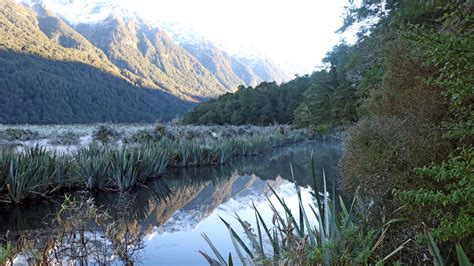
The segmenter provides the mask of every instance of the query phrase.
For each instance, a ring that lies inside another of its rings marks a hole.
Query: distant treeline
[[[228,93],[217,98],[201,104],[184,116],[183,122],[189,124],[227,124],[240,125],[244,124],[267,125],[275,123],[282,124],[294,124],[300,127],[310,127],[323,132],[336,127],[356,121],[358,116],[356,108],[357,103],[356,90],[353,85],[358,76],[350,76],[349,66],[354,48],[345,44],[339,44],[325,58],[326,69],[314,72],[310,75],[299,76],[288,82],[280,84],[264,82],[254,88],[241,86],[235,94]]]

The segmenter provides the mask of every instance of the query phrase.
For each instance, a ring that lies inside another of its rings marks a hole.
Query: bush
[[[5,128],[5,133],[8,139],[11,140],[22,140],[22,141],[35,139],[36,138],[38,137],[38,132],[33,132],[32,130],[28,129],[8,128],[6,130]]]
[[[474,147],[461,149],[447,160],[439,165],[432,164],[428,167],[418,168],[417,173],[421,179],[426,179],[430,186],[419,186],[416,188],[401,188],[395,191],[396,196],[414,212],[429,206],[432,219],[425,220],[427,226],[432,227],[431,233],[436,240],[440,242],[453,241],[457,243],[464,243],[467,250],[468,254],[474,254]]]
[[[347,193],[353,193],[356,187],[361,186],[362,194],[368,198],[374,200],[376,207],[381,210],[389,211],[396,207],[392,194],[393,189],[411,186],[416,182],[423,182],[415,176],[414,169],[425,165],[433,161],[439,161],[446,148],[447,143],[442,141],[440,135],[433,132],[420,134],[419,128],[414,128],[403,119],[378,117],[363,120],[349,130],[349,135],[344,144],[346,150],[341,160],[341,189]]]
[[[126,138],[124,138],[124,142],[127,143],[142,143],[155,142],[159,141],[162,137],[162,135],[153,131],[144,130],[140,130],[136,132],[131,136]]]
[[[119,133],[114,129],[110,127],[105,125],[101,125],[93,134],[93,139],[105,145],[117,140],[119,137]]]
[[[75,133],[72,131],[68,130],[68,131],[63,132],[54,138],[48,141],[50,142],[47,143],[54,145],[78,145],[80,142],[79,135]]]
[[[0,202],[18,204],[27,199],[31,199],[43,197],[48,194],[65,185],[68,175],[68,165],[67,158],[57,156],[46,151],[46,149],[38,147],[28,149],[23,153],[17,153],[1,152],[2,162],[0,176],[0,180],[5,180],[6,188],[6,194],[0,197]]]

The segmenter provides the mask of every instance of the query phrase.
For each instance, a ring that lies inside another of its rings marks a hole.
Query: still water
[[[183,169],[171,169],[164,177],[134,191],[126,193],[74,194],[75,198],[85,198],[93,197],[96,206],[101,206],[114,222],[114,231],[107,227],[91,227],[86,229],[84,235],[88,242],[83,244],[88,247],[89,251],[78,251],[66,242],[77,240],[77,236],[61,238],[61,244],[48,244],[52,230],[49,224],[60,208],[63,198],[59,198],[36,204],[10,209],[0,210],[0,237],[15,241],[22,240],[22,248],[19,248],[15,263],[26,264],[42,250],[48,250],[48,257],[54,257],[52,249],[65,257],[55,257],[56,261],[70,262],[78,254],[88,257],[88,263],[122,264],[125,260],[140,265],[208,265],[200,251],[215,257],[202,236],[203,232],[209,237],[222,254],[236,255],[228,230],[220,218],[229,222],[240,235],[244,232],[235,218],[236,214],[255,227],[255,214],[252,203],[271,225],[272,211],[267,200],[274,201],[275,197],[268,187],[274,188],[290,207],[297,209],[297,199],[295,185],[301,187],[302,199],[308,202],[312,201],[311,190],[308,185],[312,183],[311,166],[311,156],[313,152],[319,183],[322,184],[322,170],[324,168],[329,186],[337,179],[337,166],[341,149],[337,142],[306,142],[278,148],[262,156],[239,158],[224,166]],[[294,179],[291,174],[290,164],[293,169]]]

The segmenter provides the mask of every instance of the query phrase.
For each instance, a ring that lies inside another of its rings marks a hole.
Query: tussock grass
[[[52,192],[60,188],[62,184],[67,180],[69,164],[68,159],[60,156],[54,153],[47,152],[45,148],[37,147],[28,149],[23,153],[18,153],[3,151],[0,154],[1,170],[1,176],[0,180],[3,180],[5,193],[0,197],[0,202],[16,204],[20,203],[26,199],[33,199],[43,197]]]
[[[278,126],[262,128],[254,127],[170,127],[160,126],[148,132],[146,128],[134,132],[131,138],[124,137],[123,145],[117,145],[115,139],[126,133],[103,125],[93,133],[96,140],[87,146],[80,146],[71,153],[50,152],[44,147],[37,146],[25,149],[21,152],[5,151],[0,151],[0,204],[18,204],[27,200],[46,197],[56,191],[63,189],[85,189],[93,191],[102,190],[128,190],[164,174],[168,167],[189,167],[212,166],[224,164],[234,157],[239,156],[253,156],[262,154],[273,147],[300,140],[304,138],[303,132],[294,132],[286,133],[282,126]]]

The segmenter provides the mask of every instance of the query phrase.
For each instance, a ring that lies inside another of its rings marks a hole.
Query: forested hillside
[[[191,103],[179,99],[165,92],[137,87],[118,77],[82,63],[66,62],[49,60],[36,56],[3,51],[0,55],[1,74],[0,89],[0,123],[22,123],[45,124],[109,122],[145,122],[164,121],[172,119],[176,114],[183,113]]]
[[[38,14],[11,1],[0,1],[0,96],[0,123],[70,123],[113,122],[153,122],[159,120],[168,120],[185,111],[192,104],[182,100],[162,90],[152,90],[136,86],[121,75],[121,70],[108,60],[107,56],[69,26],[43,9],[37,9]]]
[[[292,123],[296,126],[312,128],[320,132],[329,132],[343,125],[348,129],[348,137],[344,140],[346,149],[341,164],[341,190],[351,196],[360,187],[359,193],[372,205],[369,212],[371,224],[376,227],[392,218],[402,218],[407,220],[391,226],[381,252],[387,254],[408,239],[423,241],[424,232],[430,231],[441,246],[443,255],[452,260],[454,243],[461,243],[468,251],[468,256],[474,257],[474,150],[473,146],[474,120],[474,5],[472,1],[362,1],[362,5],[349,7],[342,31],[357,23],[362,23],[355,45],[339,44],[324,58],[325,68],[307,77],[307,84],[296,89],[288,85],[303,78],[282,85],[266,84],[254,88],[241,88],[237,93],[225,95],[216,100],[202,104],[186,115],[184,121],[188,123],[221,124],[247,124]],[[423,261],[423,254],[429,253],[414,241],[407,244],[413,251],[412,255],[397,259],[412,263]],[[291,107],[280,101],[287,98],[280,95],[294,95]],[[266,104],[247,103],[253,101]]]
[[[275,123],[286,124],[293,122],[293,114],[297,106],[303,99],[303,93],[312,82],[312,76],[299,77],[289,82],[278,85],[274,82],[264,82],[254,88],[241,86],[238,91],[232,94],[228,93],[220,97],[201,104],[191,112],[187,113],[182,120],[186,123],[213,124],[233,124],[237,125],[246,124],[266,125]]]

